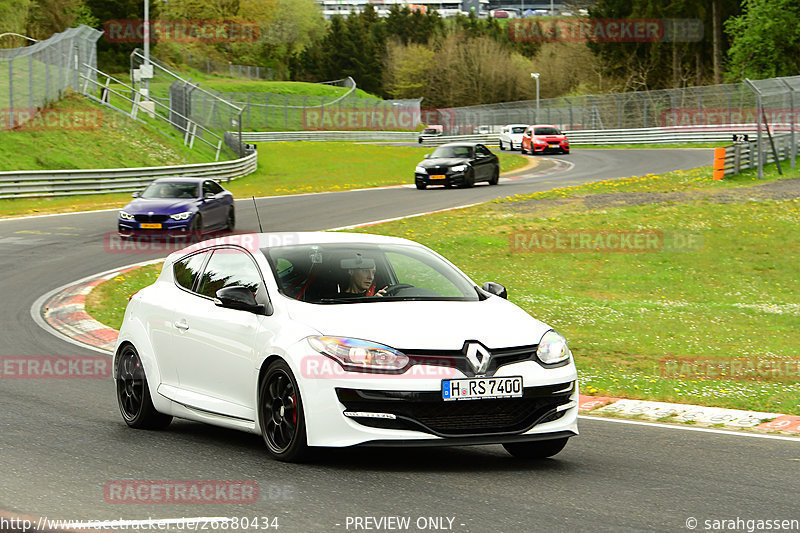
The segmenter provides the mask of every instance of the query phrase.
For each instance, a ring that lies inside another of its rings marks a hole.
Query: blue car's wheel
[[[202,228],[203,230],[202,221],[202,217],[198,212],[193,218],[189,229],[190,235],[194,238],[200,239],[202,236]]]

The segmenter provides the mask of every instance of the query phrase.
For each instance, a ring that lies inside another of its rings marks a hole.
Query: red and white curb
[[[34,320],[45,329],[72,343],[104,353],[113,353],[119,331],[96,320],[85,311],[86,296],[97,286],[104,282],[143,266],[163,261],[162,259],[137,264],[101,273],[78,281],[51,291],[36,301],[31,310]]]
[[[583,396],[579,397],[579,411],[584,414],[630,418],[652,421],[695,425],[701,427],[715,427],[727,429],[743,429],[761,432],[778,433],[800,436],[800,416],[787,415],[776,413],[757,412],[713,407],[608,397]]]

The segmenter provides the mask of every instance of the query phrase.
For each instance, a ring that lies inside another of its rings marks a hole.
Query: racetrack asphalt
[[[581,419],[581,433],[554,459],[532,465],[512,460],[500,446],[429,449],[366,449],[326,450],[313,464],[291,465],[269,460],[260,437],[180,420],[161,433],[128,430],[118,413],[111,379],[54,380],[0,379],[0,509],[36,516],[98,520],[228,516],[278,516],[281,531],[354,531],[347,518],[393,516],[454,518],[452,531],[476,532],[529,531],[686,531],[688,518],[698,518],[701,531],[706,519],[800,519],[796,501],[800,490],[798,442],[593,419]],[[93,353],[46,333],[30,317],[30,308],[39,295],[91,274],[162,256],[164,252],[118,254],[104,246],[104,237],[115,229],[116,211],[0,221],[0,356],[85,355]],[[260,199],[258,203],[264,231],[317,230],[363,223],[592,181],[708,165],[712,158],[710,150],[575,150],[568,156],[554,157],[575,164],[572,168],[463,190],[396,188]],[[109,482],[121,480],[248,480],[258,482],[259,496],[256,504],[111,504],[103,493]],[[237,201],[238,231],[258,231],[251,199]]]

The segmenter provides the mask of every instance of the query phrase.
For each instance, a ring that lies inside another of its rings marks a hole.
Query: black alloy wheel
[[[308,455],[305,422],[302,401],[297,383],[287,363],[282,360],[276,360],[269,367],[261,382],[259,394],[259,420],[263,437],[271,456],[281,461],[292,462],[300,461]]]
[[[123,418],[128,426],[139,429],[162,429],[169,425],[173,417],[157,412],[153,405],[144,369],[137,351],[132,345],[126,345],[122,350],[117,360],[117,366],[116,387],[118,404]]]

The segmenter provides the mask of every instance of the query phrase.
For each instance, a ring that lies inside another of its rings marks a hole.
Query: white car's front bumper
[[[417,364],[402,375],[381,375],[346,372],[333,361],[321,371],[309,372],[307,361],[295,360],[289,364],[295,371],[304,406],[308,444],[312,446],[340,447],[358,445],[435,445],[484,444],[531,440],[577,435],[578,388],[576,371],[573,363],[563,367],[547,369],[533,361],[508,364],[499,368],[493,377],[523,376],[524,398],[448,401],[442,399],[442,379],[467,377],[457,369]]]

